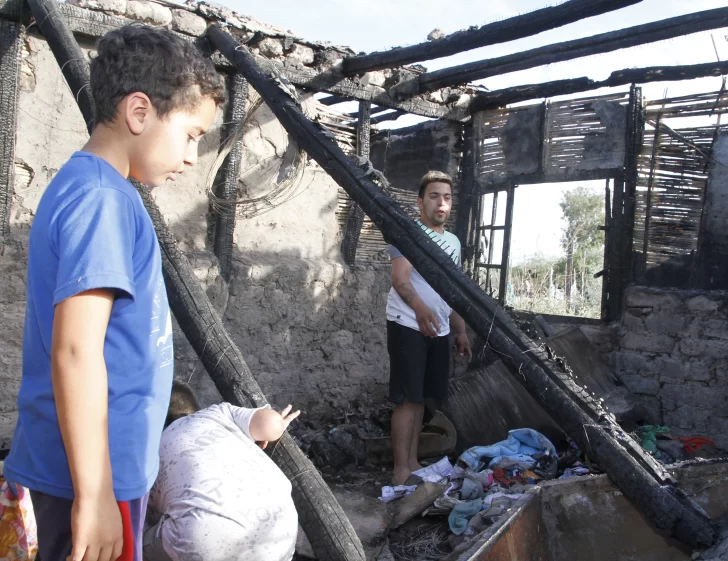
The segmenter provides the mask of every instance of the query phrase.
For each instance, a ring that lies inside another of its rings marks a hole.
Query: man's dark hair
[[[168,411],[164,426],[165,428],[175,421],[181,418],[199,411],[200,407],[193,390],[189,385],[178,380],[174,380],[172,390]]]
[[[440,171],[433,170],[428,172],[421,178],[418,196],[418,198],[424,198],[427,186],[432,183],[440,182],[448,184],[452,189],[453,183],[452,178],[447,174]]]
[[[115,119],[119,104],[124,97],[136,91],[148,95],[160,118],[175,110],[194,109],[204,97],[210,97],[219,106],[225,103],[226,93],[224,80],[217,72],[212,62],[191,42],[181,38],[170,31],[141,24],[131,24],[107,33],[98,43],[97,55],[91,60],[90,71],[91,92],[95,103],[95,124],[108,123]]]

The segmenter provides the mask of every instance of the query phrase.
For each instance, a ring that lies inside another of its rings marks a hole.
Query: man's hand
[[[457,360],[461,360],[465,359],[466,363],[470,361],[472,357],[472,353],[468,337],[467,337],[466,333],[459,333],[455,335],[455,343],[457,355]]]
[[[436,316],[430,308],[420,300],[420,304],[414,308],[415,313],[420,332],[427,337],[438,337],[440,326]]]
[[[103,496],[93,497],[78,497],[73,502],[71,523],[73,550],[67,561],[114,561],[121,556],[123,545],[123,532],[121,514],[113,492],[107,492]]]

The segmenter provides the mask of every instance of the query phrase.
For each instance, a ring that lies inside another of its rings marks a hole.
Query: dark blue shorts
[[[39,556],[42,561],[66,561],[72,550],[71,521],[71,513],[73,501],[49,495],[31,490],[31,497],[37,525]],[[142,561],[142,534],[148,498],[148,494],[139,499],[119,503],[124,529],[124,542],[123,553],[119,560]]]

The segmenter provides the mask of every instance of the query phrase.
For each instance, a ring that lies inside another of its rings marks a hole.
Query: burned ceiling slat
[[[570,0],[557,6],[543,8],[532,12],[484,25],[476,29],[470,29],[456,32],[440,39],[405,47],[394,48],[388,51],[377,52],[346,58],[343,63],[345,75],[359,74],[368,71],[390,68],[451,55],[476,48],[510,41],[530,36],[587,18],[616,10],[641,2],[643,0]]]
[[[585,77],[512,87],[475,95],[470,105],[471,112],[492,109],[527,100],[538,99],[596,90],[605,87],[613,87],[635,83],[641,84],[658,81],[679,81],[711,76],[715,77],[728,74],[728,61],[690,65],[650,67],[615,71],[604,81],[595,81]]]
[[[503,74],[582,57],[608,52],[722,27],[728,26],[728,8],[717,8],[649,23],[580,39],[553,44],[530,50],[426,73],[397,84],[391,90],[394,97],[405,97]]]

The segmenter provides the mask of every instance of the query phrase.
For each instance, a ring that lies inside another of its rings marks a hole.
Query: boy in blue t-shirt
[[[30,489],[38,526],[39,553],[43,561],[111,561],[119,558],[141,560],[141,534],[148,493],[157,476],[159,444],[172,386],[173,362],[171,319],[162,275],[160,251],[153,224],[129,178],[154,186],[163,184],[196,163],[198,144],[225,99],[224,80],[194,45],[165,30],[133,24],[109,33],[98,44],[98,54],[91,63],[91,89],[96,108],[95,124],[88,143],[59,170],[41,198],[30,234],[22,381],[18,399],[19,417],[11,452],[4,466],[5,477]]]

